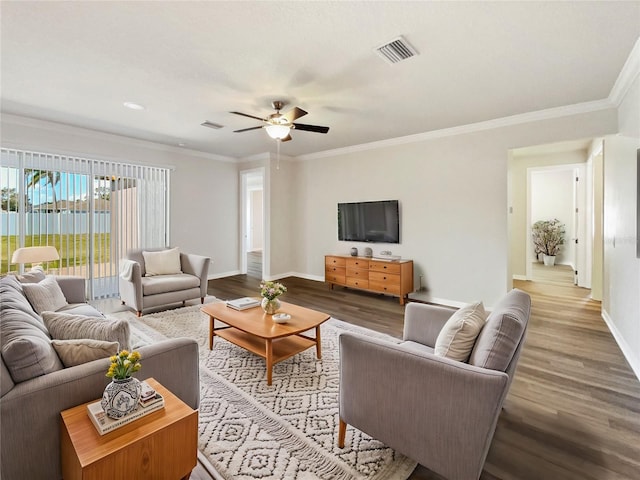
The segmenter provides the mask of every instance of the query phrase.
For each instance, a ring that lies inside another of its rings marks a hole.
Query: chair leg
[[[121,302],[122,305],[125,305],[125,301],[123,299]]]
[[[141,317],[142,315],[142,311],[137,311],[137,317]]]
[[[338,445],[339,448],[344,448],[345,437],[347,424],[340,418],[339,421]]]
[[[205,297],[201,297],[201,304],[204,304]]]

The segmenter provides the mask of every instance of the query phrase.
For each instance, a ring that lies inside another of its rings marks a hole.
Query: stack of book
[[[164,399],[161,394],[152,389],[147,382],[142,381],[142,394],[137,408],[133,411],[121,418],[115,419],[108,417],[102,408],[100,400],[87,405],[88,416],[100,435],[103,435],[118,428],[157,410],[164,408]]]
[[[251,297],[245,297],[234,300],[226,301],[228,307],[238,310],[243,310],[259,306],[261,302],[256,299]]]

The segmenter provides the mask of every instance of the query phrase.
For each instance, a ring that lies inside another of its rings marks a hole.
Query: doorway
[[[241,172],[241,183],[242,199],[241,203],[242,219],[241,248],[241,273],[261,279],[264,271],[264,264],[265,234],[264,167]]]

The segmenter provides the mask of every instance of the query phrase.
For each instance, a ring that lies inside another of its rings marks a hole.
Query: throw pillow
[[[43,330],[42,325],[27,313],[16,309],[1,309],[0,314],[0,341],[2,358],[15,384],[21,382],[62,369],[63,366],[51,344],[50,338]]]
[[[75,339],[73,340],[52,340],[51,343],[65,367],[70,367],[109,357],[118,353],[119,347],[118,342],[113,342],[89,339]]]
[[[181,274],[180,252],[178,248],[164,250],[151,252],[149,251],[143,251],[142,253],[145,263],[145,276],[149,276],[171,274]]]
[[[23,290],[28,300],[36,312],[40,314],[44,311],[55,311],[67,305],[68,303],[62,291],[54,277],[47,277],[39,283],[26,283],[22,284]]]
[[[45,272],[41,268],[34,267],[30,271],[26,272],[18,277],[19,281],[24,284],[25,283],[38,283],[46,278]]]
[[[440,332],[436,340],[434,351],[436,355],[443,356],[455,360],[465,362],[468,360],[478,335],[485,323],[487,316],[481,301],[476,303],[469,304],[455,312],[447,321]]]
[[[42,317],[46,327],[47,327],[52,338],[58,340],[88,339],[118,342],[121,349],[130,349],[130,328],[129,323],[125,320],[114,319],[108,317],[102,318],[56,312],[43,312]]]

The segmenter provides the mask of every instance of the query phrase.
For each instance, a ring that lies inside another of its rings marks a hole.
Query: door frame
[[[592,225],[586,219],[588,201],[586,191],[585,184],[587,177],[587,163],[568,163],[568,164],[534,167],[527,168],[526,224],[528,229],[532,225],[531,210],[532,204],[532,200],[531,196],[532,192],[531,185],[532,174],[536,172],[553,171],[564,171],[569,170],[575,174],[576,170],[581,183],[580,189],[586,194],[577,194],[575,183],[573,184],[574,198],[574,208],[578,209],[579,220],[578,221],[577,236],[566,240],[567,241],[575,241],[575,238],[582,239],[576,246],[574,257],[575,259],[574,272],[576,269],[579,273],[577,277],[577,285],[583,287],[590,288],[590,282],[587,286],[586,275],[586,258],[593,253],[588,251],[592,246],[590,242],[586,242],[585,239],[592,235]],[[526,253],[526,280],[533,280],[532,264],[533,258],[533,243],[531,240],[530,232],[527,232]]]
[[[266,215],[266,196],[265,167],[259,167],[240,171],[241,192],[240,199],[240,228],[241,226],[239,252],[240,250],[240,274],[246,274],[248,269],[247,260],[247,256],[249,248],[248,241],[250,216],[248,210],[250,203],[249,196],[251,191],[256,190],[249,187],[250,181],[259,177],[262,185],[262,194],[263,198],[262,205],[262,221],[263,225],[262,232],[262,243],[263,247],[262,262],[262,271],[264,276],[265,268],[265,261],[268,255],[268,245],[266,241],[267,222]]]

